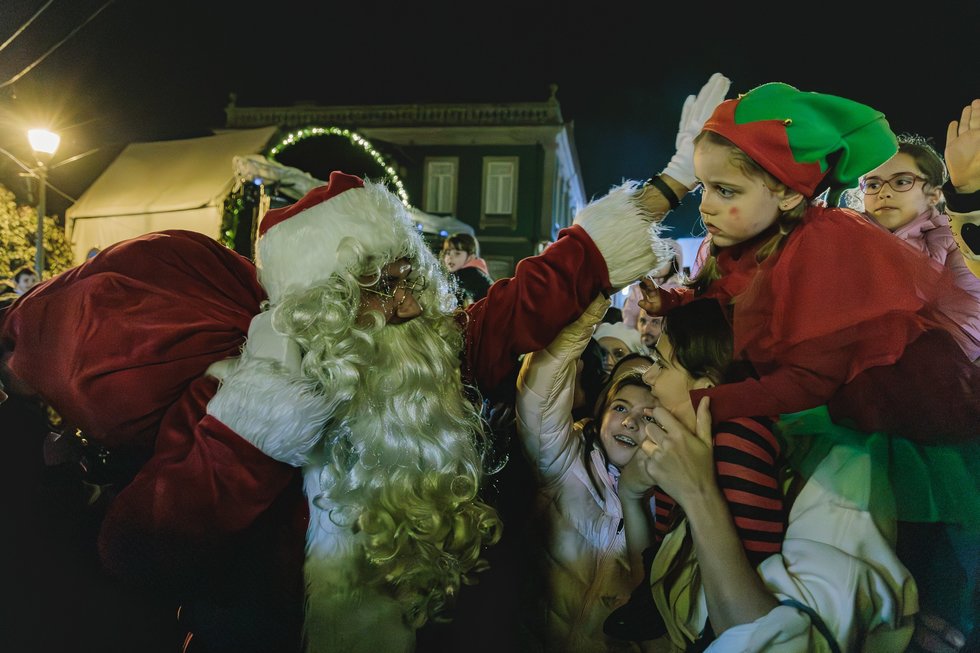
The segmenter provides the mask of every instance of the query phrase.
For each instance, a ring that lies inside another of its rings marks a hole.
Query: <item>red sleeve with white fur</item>
[[[467,307],[465,378],[475,383],[485,395],[490,393],[516,371],[520,355],[542,349],[551,343],[560,330],[580,316],[595,298],[610,287],[606,262],[585,230],[576,225],[561,231],[557,240],[540,255],[523,259],[518,264],[513,277],[496,281],[485,298]],[[512,398],[514,388],[500,388]]]

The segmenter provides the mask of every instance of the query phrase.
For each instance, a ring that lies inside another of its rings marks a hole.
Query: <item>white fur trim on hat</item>
[[[602,322],[596,328],[593,337],[596,341],[605,337],[610,337],[619,339],[629,348],[631,352],[637,353],[648,354],[649,350],[643,345],[640,333],[636,330],[629,327],[623,322],[614,323]]]
[[[334,273],[343,273],[363,257],[357,254],[358,246],[369,254],[389,259],[406,249],[410,235],[416,228],[405,205],[382,184],[366,181],[363,188],[351,188],[301,211],[268,229],[258,240],[257,262],[259,278],[272,304],[277,304],[287,293],[306,290],[326,280]]]

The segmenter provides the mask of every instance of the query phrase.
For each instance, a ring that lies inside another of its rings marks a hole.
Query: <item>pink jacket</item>
[[[486,261],[482,258],[476,257],[476,258],[469,260],[458,269],[462,269],[472,267],[476,268],[480,270],[489,276],[490,276],[488,268]]]
[[[965,352],[973,360],[977,360],[980,355],[980,279],[974,276],[959,253],[949,223],[949,216],[933,208],[921,214],[909,223],[893,232],[895,236],[907,243],[915,249],[924,253],[934,260],[952,271],[957,285],[976,299],[975,309],[968,313],[954,316],[962,330],[976,343],[972,350]],[[870,219],[873,224],[879,224]]]

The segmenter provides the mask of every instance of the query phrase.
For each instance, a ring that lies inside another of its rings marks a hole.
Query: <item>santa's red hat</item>
[[[289,292],[303,291],[324,281],[335,273],[343,274],[367,255],[392,260],[407,250],[417,229],[404,204],[382,184],[363,180],[358,177],[336,171],[331,173],[327,184],[313,189],[297,202],[289,206],[268,211],[261,221],[258,234],[257,257],[259,279],[273,304],[277,303]]]

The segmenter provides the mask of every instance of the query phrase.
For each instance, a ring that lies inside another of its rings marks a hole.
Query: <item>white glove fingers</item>
[[[689,128],[692,122],[692,116],[694,109],[695,99],[695,95],[689,95],[685,101],[682,110],[678,133],[675,139],[675,148],[680,148],[685,139],[689,137],[690,130]]]
[[[679,124],[682,131],[689,122],[690,122],[696,99],[694,95],[688,95],[683,105]]]
[[[697,109],[697,114],[696,119],[702,125],[710,117],[717,105],[722,102],[730,87],[730,80],[719,73],[715,73],[704,87],[698,95],[698,100],[695,105]]]
[[[720,73],[714,73],[700,90],[696,96],[688,96],[683,106],[679,130],[675,140],[676,152],[665,168],[663,172],[689,189],[693,188],[696,182],[693,167],[693,141],[717,106],[724,98],[730,87],[730,80]]]

